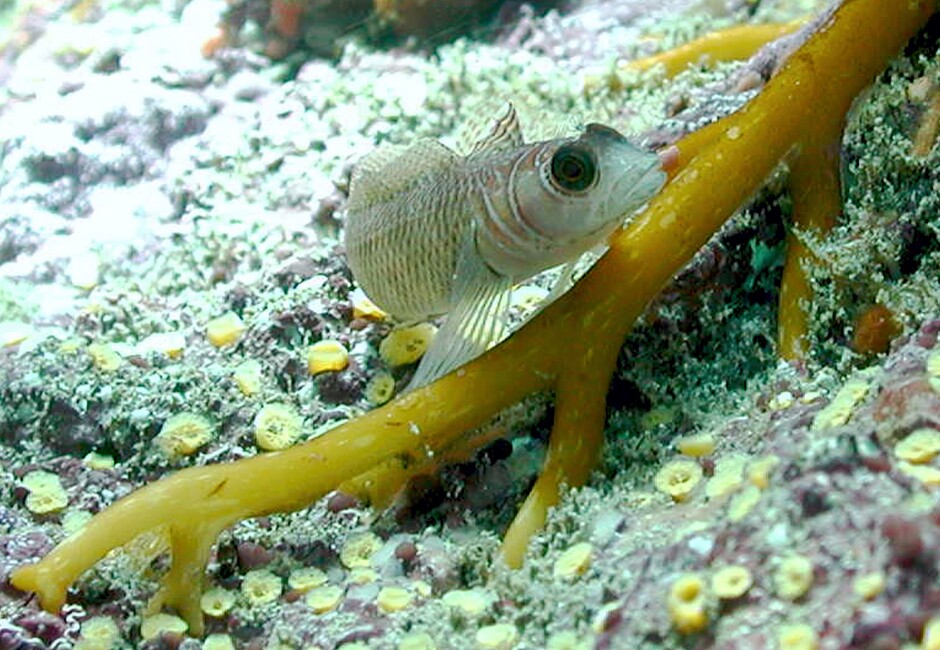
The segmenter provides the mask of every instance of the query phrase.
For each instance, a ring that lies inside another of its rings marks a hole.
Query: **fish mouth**
[[[601,210],[602,214],[611,215],[617,214],[616,223],[622,224],[629,217],[657,194],[664,184],[667,176],[662,169],[657,156],[653,155],[649,165],[639,174],[626,172],[617,180],[609,194],[604,198]],[[608,226],[606,221],[597,231],[602,231]]]
[[[642,203],[646,202],[658,193],[665,183],[667,176],[657,156],[652,155],[649,165],[640,173],[638,177],[627,174],[617,182],[613,195],[622,197],[631,204],[638,198],[642,197]]]

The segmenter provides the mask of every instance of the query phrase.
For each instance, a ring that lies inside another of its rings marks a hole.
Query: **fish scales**
[[[460,243],[467,237],[474,213],[483,209],[482,200],[473,194],[471,181],[460,168],[436,175],[418,178],[411,186],[395,195],[369,205],[360,205],[350,200],[349,213],[361,209],[369,211],[368,218],[348,220],[346,239],[347,254],[354,274],[367,294],[386,311],[403,321],[415,321],[446,313],[449,307]]]
[[[349,265],[357,281],[374,302],[401,321],[411,322],[442,314],[449,314],[418,369],[411,387],[425,384],[486,350],[501,337],[511,284],[563,263],[573,264],[583,253],[601,243],[631,213],[655,195],[666,179],[657,155],[634,146],[613,128],[590,123],[579,136],[525,144],[512,106],[488,135],[475,145],[468,156],[461,156],[436,141],[422,140],[408,147],[382,147],[364,158],[353,172],[347,209],[346,246]]]

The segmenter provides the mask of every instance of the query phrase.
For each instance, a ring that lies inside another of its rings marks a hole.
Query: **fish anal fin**
[[[496,151],[512,149],[521,146],[524,142],[523,134],[516,110],[512,103],[508,103],[507,110],[493,125],[490,131],[473,145],[470,155],[488,151]]]
[[[512,283],[510,278],[498,275],[488,267],[480,257],[472,239],[463,247],[458,257],[452,307],[439,331],[421,361],[417,370],[408,387],[412,389],[426,385],[480,355],[501,339],[504,333]]]

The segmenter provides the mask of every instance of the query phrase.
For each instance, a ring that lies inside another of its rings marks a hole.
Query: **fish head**
[[[536,156],[534,165],[516,179],[515,196],[521,211],[527,215],[534,230],[563,246],[593,239],[589,246],[610,232],[630,214],[644,204],[659,191],[666,179],[659,157],[655,153],[639,148],[614,129],[597,123],[586,125],[583,133],[578,137],[545,142],[541,155]]]

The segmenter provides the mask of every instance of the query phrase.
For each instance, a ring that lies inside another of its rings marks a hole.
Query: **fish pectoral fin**
[[[483,353],[502,338],[506,325],[512,279],[495,274],[474,251],[462,251],[459,260],[455,285],[453,306],[421,362],[407,389],[417,388],[430,383]]]

